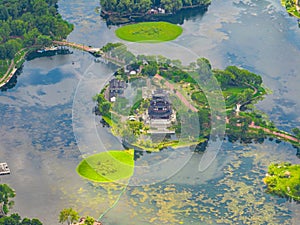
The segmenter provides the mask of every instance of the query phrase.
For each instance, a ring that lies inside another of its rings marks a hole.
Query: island
[[[265,178],[264,177],[264,181],[267,186],[267,188],[268,192],[284,197],[298,201],[300,201],[300,165],[297,164],[293,165],[291,163],[285,162],[281,162],[283,163],[273,163],[269,166],[268,171]]]
[[[171,60],[161,56],[149,56],[128,54],[126,48],[123,44],[109,43],[109,54],[106,46],[102,47],[109,55],[113,55],[120,60],[125,55],[120,53],[120,47],[130,56],[130,60],[122,59],[129,63],[116,71],[114,76],[94,98],[97,103],[96,113],[101,115],[104,122],[110,126],[113,134],[121,139],[126,148],[140,149],[148,151],[158,151],[167,147],[176,148],[186,146],[197,146],[196,150],[204,150],[211,133],[212,120],[222,120],[221,116],[212,117],[209,104],[204,91],[195,80],[195,76],[199,76],[203,81],[209,77],[214,77],[220,87],[225,104],[224,112],[226,123],[226,135],[230,142],[239,141],[246,143],[257,142],[263,142],[266,137],[274,138],[292,143],[295,147],[299,147],[299,137],[277,129],[264,113],[256,109],[253,104],[263,98],[268,92],[263,86],[262,77],[244,69],[229,65],[225,70],[213,69],[209,61],[203,57],[187,66],[182,66],[180,60]]]
[[[22,66],[28,53],[51,46],[53,40],[61,40],[67,37],[68,34],[73,30],[73,26],[61,18],[57,11],[57,0],[46,0],[28,1],[26,4],[22,1],[0,0],[0,81],[0,87],[4,86],[13,76],[18,69]]]
[[[281,4],[285,7],[287,12],[291,15],[296,17],[300,19],[300,4],[299,0],[281,0]]]
[[[166,0],[141,0],[137,2],[132,0],[118,0],[114,1],[108,0],[100,0],[101,8],[101,16],[110,24],[118,25],[121,24],[134,22],[155,21],[161,21],[166,19],[173,20],[169,17],[172,17],[181,11],[184,10],[194,9],[198,11],[206,11],[212,0],[176,0],[172,1]],[[199,10],[199,8],[202,9],[204,10]]]

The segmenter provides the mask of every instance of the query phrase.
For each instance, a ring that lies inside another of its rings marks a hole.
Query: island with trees
[[[275,194],[279,196],[288,198],[300,202],[300,165],[298,164],[292,165],[291,163],[285,162],[281,162],[283,163],[273,163],[269,166],[268,171],[265,178],[264,177],[264,181],[267,186],[268,193],[269,192]]]
[[[300,4],[299,0],[281,0],[281,4],[285,7],[287,12],[291,15],[296,17],[300,19]]]
[[[174,16],[179,12],[186,9],[194,9],[199,11],[199,8],[206,10],[212,1],[210,0],[153,0],[100,0],[101,8],[101,16],[106,19],[109,24],[122,24],[131,22],[150,21],[164,20],[167,17]]]
[[[221,119],[212,117],[208,101],[204,92],[192,76],[200,76],[201,81],[212,75],[216,79],[224,97],[226,121],[226,135],[230,141],[241,141],[247,143],[254,141],[263,142],[266,137],[270,137],[291,142],[295,147],[299,146],[299,140],[298,136],[281,131],[275,127],[265,114],[254,108],[253,104],[263,98],[267,91],[263,86],[261,76],[235,66],[228,66],[225,70],[213,69],[207,59],[201,58],[187,66],[182,66],[180,61],[168,59],[162,56],[149,56],[139,55],[135,57],[130,54],[130,64],[119,69],[101,92],[93,98],[98,103],[96,112],[100,114],[105,122],[111,126],[112,133],[122,139],[125,146],[129,148],[139,148],[149,151],[157,151],[168,146],[174,147],[198,145],[201,150],[202,143],[206,143],[210,137],[212,119]],[[109,44],[111,53],[116,57],[124,57],[118,49],[122,44]],[[165,134],[163,141],[158,138],[159,134]],[[117,49],[111,46],[118,46]]]
[[[73,26],[65,21],[57,11],[57,0],[26,0],[22,1],[12,0],[0,0],[0,81],[0,87],[4,85],[21,66],[25,60],[25,58],[28,53],[44,47],[52,45],[52,40],[61,40],[67,37],[68,34],[73,30]]]

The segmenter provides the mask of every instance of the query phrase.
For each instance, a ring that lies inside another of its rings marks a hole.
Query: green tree
[[[141,12],[145,12],[149,10],[151,8],[152,2],[151,0],[140,0],[140,1],[137,5],[137,11]]]
[[[68,225],[72,224],[73,222],[78,221],[79,217],[78,213],[74,210],[71,208],[65,208],[67,209],[63,209],[60,213],[59,218],[59,222],[61,223],[65,223],[66,221]]]
[[[31,225],[42,225],[41,221],[37,220],[39,219],[33,218],[31,222]]]
[[[11,32],[11,29],[8,23],[9,22],[1,21],[0,19],[0,28],[1,26],[0,33],[0,42],[2,41],[6,41],[8,39]]]
[[[12,207],[14,203],[14,202],[10,199],[15,197],[15,191],[12,189],[6,184],[0,184],[0,217],[3,216],[4,216],[8,213],[10,208]]]
[[[298,128],[293,128],[292,131],[296,136],[299,140],[300,138],[300,129]]]
[[[37,38],[37,44],[40,45],[45,46],[49,46],[52,42],[51,38],[49,36],[43,35],[39,35]]]
[[[0,20],[4,20],[4,21],[8,19],[9,16],[6,6],[2,5],[0,5]]]
[[[294,193],[295,195],[300,197],[300,184],[296,184],[298,185],[295,185],[294,189]]]
[[[12,20],[10,23],[11,35],[16,36],[23,36],[26,31],[26,25],[24,21],[20,20]]]
[[[95,221],[95,219],[93,217],[87,216],[84,222],[85,225],[93,225]]]
[[[22,46],[21,42],[17,39],[12,39],[8,41],[7,41],[4,46],[5,46],[6,50],[6,54],[7,58],[11,59],[14,58],[15,54],[22,48]]]
[[[24,35],[24,45],[26,46],[30,46],[36,44],[36,40],[37,38],[40,34],[40,33],[37,28],[34,28]]]
[[[156,75],[158,68],[158,66],[156,62],[150,62],[148,65],[144,66],[143,70],[142,68],[142,73],[148,76],[152,76]]]

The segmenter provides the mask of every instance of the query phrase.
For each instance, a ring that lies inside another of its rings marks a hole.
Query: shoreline
[[[137,12],[133,13],[127,12],[120,13],[113,11],[107,11],[103,9],[100,10],[100,16],[110,25],[120,25],[134,23],[138,22],[159,21],[161,19],[170,17],[175,16],[181,12],[185,10],[194,10],[198,8],[201,8],[206,11],[211,3],[211,1],[208,3],[204,3],[188,6],[184,6],[176,11],[172,13],[150,13],[151,8],[146,12]]]
[[[5,74],[4,74],[0,80],[0,88],[1,88],[6,85],[10,81],[17,71],[17,70],[21,68],[26,59],[25,59],[30,50],[30,48],[26,49],[22,49],[18,52],[17,52],[15,56],[11,61],[11,63],[8,69]],[[17,56],[22,53],[23,51],[23,54],[17,62],[15,62]]]

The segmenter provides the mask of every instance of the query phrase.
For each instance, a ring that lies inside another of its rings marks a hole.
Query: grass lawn
[[[140,23],[129,25],[128,25],[121,27],[116,30],[116,34],[119,38],[127,41],[136,42],[161,42],[173,40],[177,38],[182,33],[183,29],[179,26],[170,23],[164,22],[142,22],[144,23]]]
[[[134,169],[134,158],[133,154],[134,154],[133,150],[124,150],[120,151],[112,151],[104,152],[89,156],[81,161],[76,170],[77,170],[78,174],[87,179],[98,182],[112,182],[127,178],[133,175]]]

